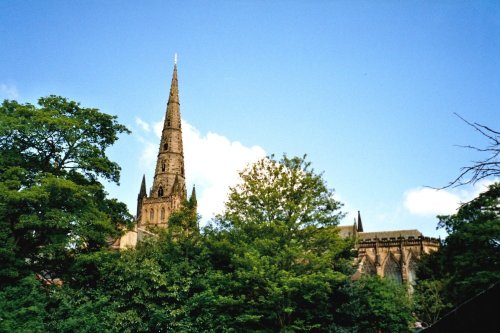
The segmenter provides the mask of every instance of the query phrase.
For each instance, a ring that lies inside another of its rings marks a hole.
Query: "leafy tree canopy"
[[[457,306],[500,280],[500,183],[496,183],[489,186],[488,190],[482,193],[476,198],[460,207],[457,213],[449,216],[439,216],[439,227],[445,228],[449,234],[438,251],[424,257],[418,268],[418,275],[420,286],[416,289],[417,294],[439,293],[443,307],[435,310],[442,314],[442,310]],[[422,316],[436,320],[435,314],[424,313]],[[424,298],[417,295],[417,300]]]
[[[342,290],[346,302],[339,307],[337,311],[340,316],[335,331],[340,332],[380,333],[385,332],[398,333],[409,332],[409,328],[413,319],[410,300],[404,287],[390,279],[384,279],[377,276],[364,276],[359,280],[346,285]]]
[[[93,251],[108,245],[108,241],[120,233],[119,225],[131,224],[132,218],[124,204],[108,198],[102,184],[98,181],[99,177],[118,183],[120,167],[106,156],[105,150],[116,141],[120,133],[130,132],[116,121],[116,117],[105,114],[94,108],[83,108],[77,103],[58,96],[39,98],[38,106],[5,100],[0,107],[0,240],[4,245],[0,253],[0,278],[4,283],[30,272],[36,272],[49,276],[64,274],[75,254]]]
[[[333,319],[332,299],[339,285],[348,279],[351,260],[351,244],[339,237],[335,227],[342,215],[339,211],[341,204],[333,199],[333,191],[328,189],[321,175],[314,172],[306,158],[284,156],[280,161],[271,157],[260,160],[241,173],[242,183],[231,189],[225,212],[216,218],[213,225],[205,230],[213,264],[228,277],[220,291],[223,297],[219,305],[231,319],[226,324],[237,331],[262,331],[327,330]]]

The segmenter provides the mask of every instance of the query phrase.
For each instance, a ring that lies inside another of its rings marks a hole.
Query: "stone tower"
[[[150,227],[157,227],[166,228],[170,215],[174,212],[180,210],[181,206],[187,199],[185,180],[184,161],[179,97],[177,73],[177,65],[175,62],[168,101],[157,158],[153,183],[148,195],[145,176],[143,176],[137,200],[137,213],[136,217],[137,223],[135,229],[127,232],[112,246],[116,248],[126,248],[135,247],[138,241],[152,234]],[[193,186],[193,193],[189,204],[196,210],[196,194]]]
[[[182,135],[180,109],[177,73],[177,66],[175,63],[171,84],[169,97],[162,132],[157,159],[153,183],[148,196],[146,190],[145,177],[143,179],[138,197],[137,214],[137,219],[138,227],[145,227],[153,225],[166,228],[168,219],[171,213],[179,209],[181,205],[186,199],[186,192]]]

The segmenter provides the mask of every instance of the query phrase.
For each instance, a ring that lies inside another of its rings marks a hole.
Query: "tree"
[[[496,183],[489,186],[488,190],[482,193],[476,198],[460,207],[457,213],[449,216],[439,216],[439,227],[445,228],[449,235],[444,241],[440,249],[424,258],[418,267],[417,275],[420,284],[424,281],[431,285],[438,285],[442,300],[442,304],[448,308],[448,304],[455,307],[484,290],[500,280],[500,183]],[[429,292],[425,288],[420,291],[417,287],[417,292]],[[421,318],[426,314],[420,314]]]
[[[500,183],[496,183],[489,186],[488,190],[470,202],[465,204],[453,215],[439,217],[439,227],[445,228],[449,235],[446,239],[439,255],[443,256],[441,262],[445,271],[449,277],[448,288],[453,304],[458,304],[486,289],[494,283],[500,280]]]
[[[475,161],[469,166],[462,167],[459,175],[447,185],[443,188],[468,184],[474,184],[483,179],[490,177],[496,177],[500,176],[500,162],[499,158],[500,154],[500,132],[497,131],[487,126],[475,122],[471,123],[457,114],[456,115],[461,119],[478,132],[489,140],[489,144],[484,148],[468,145],[463,147],[482,153],[487,153],[490,155],[482,160]]]
[[[389,332],[393,333],[402,332],[409,332],[409,327],[412,320],[411,304],[404,287],[389,279],[384,279],[377,276],[364,276],[359,280],[345,285],[343,292],[346,302],[340,305],[337,311],[340,317],[337,324],[335,331],[356,333],[357,332],[376,333]]]
[[[425,326],[432,325],[447,312],[452,309],[452,304],[446,301],[444,293],[446,284],[444,280],[430,279],[426,280],[421,280],[414,286],[413,303],[415,313],[418,314],[418,319],[423,322]]]
[[[333,191],[327,188],[321,174],[316,174],[304,157],[289,158],[285,155],[279,162],[272,157],[258,161],[240,174],[242,182],[231,189],[224,213],[217,217],[213,225],[205,230],[213,264],[226,277],[215,282],[212,290],[218,290],[219,300],[218,311],[225,314],[226,321],[220,324],[235,331],[260,331],[265,332],[303,330],[327,331],[333,320],[332,299],[339,285],[347,280],[351,263],[351,244],[339,237],[335,227],[342,215],[339,211],[341,204],[333,199]]]
[[[0,332],[33,332],[40,333],[47,332],[44,322],[47,318],[45,308],[48,301],[48,293],[40,285],[40,281],[36,281],[34,274],[21,280],[15,285],[0,289]]]
[[[120,133],[130,132],[116,121],[116,117],[105,114],[94,108],[83,108],[77,103],[58,96],[49,96],[38,100],[38,106],[5,100],[0,107],[0,239],[4,245],[0,251],[0,278],[4,284],[31,272],[36,272],[49,277],[64,274],[76,254],[95,251],[108,245],[109,240],[119,235],[121,226],[133,223],[124,203],[108,198],[100,179],[118,183],[120,167],[106,156],[105,150],[116,141]]]
[[[184,209],[180,214],[169,219],[169,226],[173,219],[180,224],[172,228],[164,229],[155,237],[147,238],[134,249],[118,252],[110,252],[102,251],[78,257],[78,269],[70,286],[64,286],[51,294],[51,305],[48,309],[47,331],[66,332],[152,332],[201,332],[212,331],[218,322],[212,310],[217,300],[207,281],[213,280],[211,267],[204,247],[203,235],[197,232],[183,232],[190,229],[179,230],[180,226],[188,226],[193,220],[193,214],[187,214],[188,209]]]

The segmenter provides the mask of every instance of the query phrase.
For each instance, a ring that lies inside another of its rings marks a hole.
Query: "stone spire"
[[[357,227],[357,232],[363,232],[362,220],[361,219],[360,211],[358,211]]]
[[[140,191],[138,195],[137,202],[137,216],[136,214],[137,220],[140,220],[140,216],[142,208],[143,199],[146,198],[147,198],[146,185],[145,176],[144,174],[142,180],[141,184]]]
[[[186,200],[183,148],[179,96],[177,73],[177,63],[174,67],[169,96],[161,138],[154,178],[153,185],[150,193],[150,197],[155,198],[168,197],[172,195],[180,195],[182,200]]]

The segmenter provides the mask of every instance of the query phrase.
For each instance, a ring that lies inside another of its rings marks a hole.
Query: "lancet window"
[[[384,268],[384,277],[390,279],[391,279],[400,284],[402,284],[402,280],[401,269],[399,265],[392,256],[390,256],[387,261]]]

